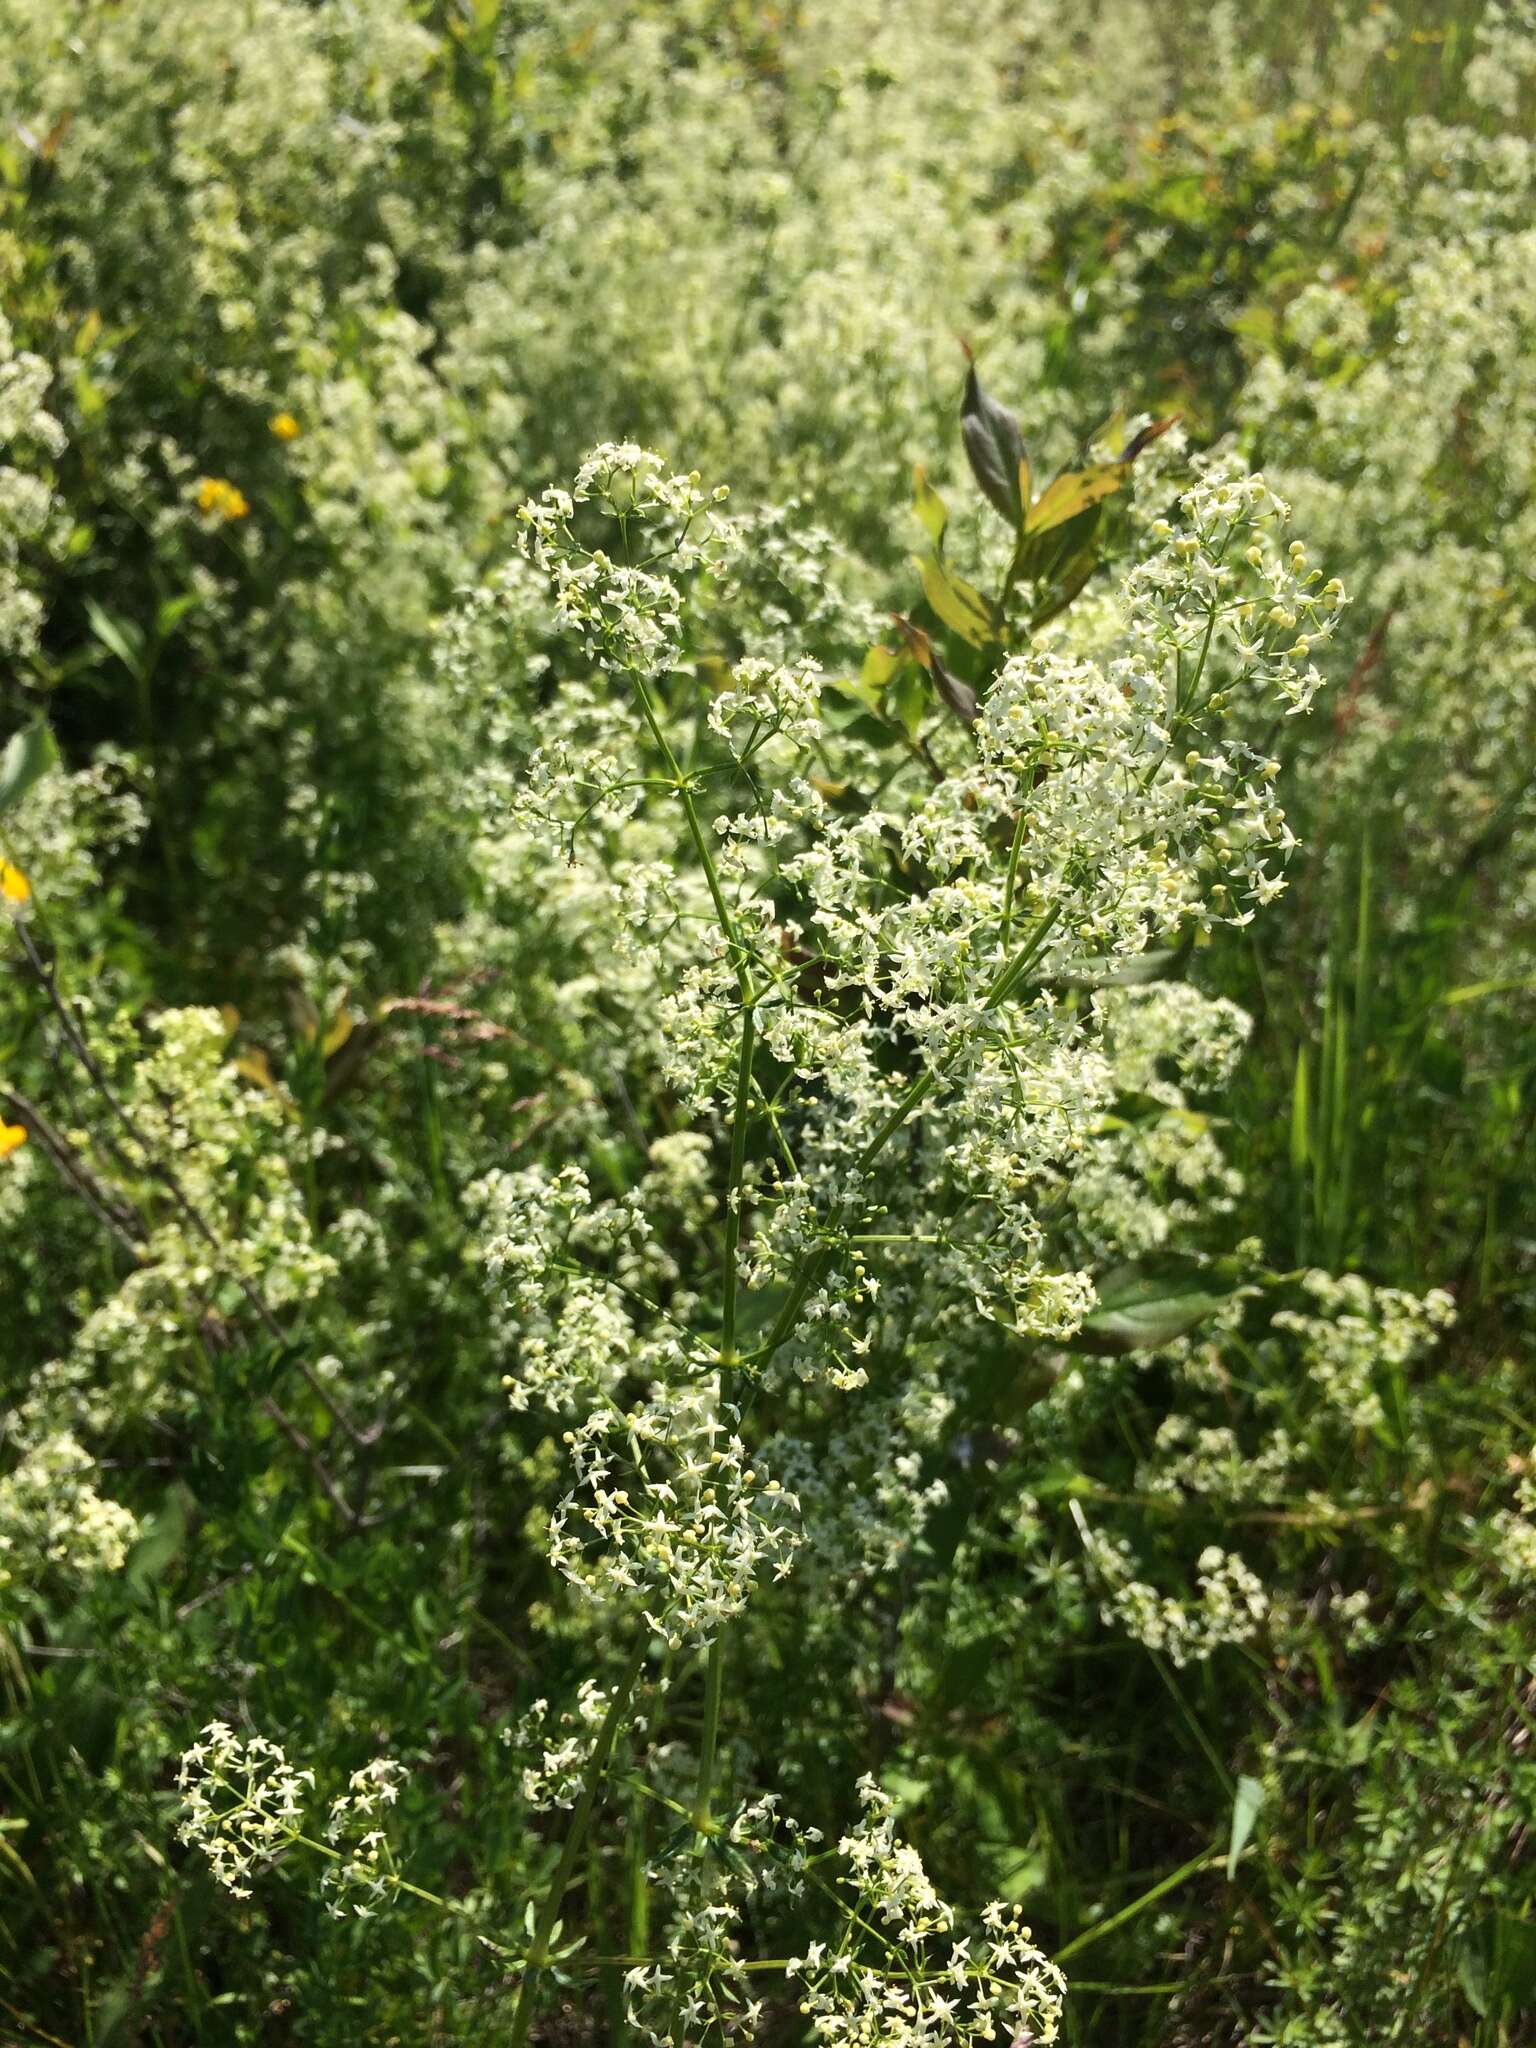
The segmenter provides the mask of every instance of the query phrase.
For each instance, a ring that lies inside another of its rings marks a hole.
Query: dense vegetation
[[[0,2042],[53,2044],[593,2042],[1507,2048],[1536,2038],[1536,1380],[1536,497],[1536,26],[1523,0],[1194,7],[1150,0],[172,0],[0,0]]]

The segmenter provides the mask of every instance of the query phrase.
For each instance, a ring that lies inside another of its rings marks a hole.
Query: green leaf
[[[0,759],[0,816],[10,811],[42,776],[59,761],[58,749],[50,729],[43,721],[37,721],[13,735]]]
[[[962,403],[961,420],[962,438],[973,473],[985,496],[1016,531],[1022,526],[1030,486],[1028,462],[1020,428],[1013,414],[983,390],[973,365],[968,371]]]
[[[1046,979],[1044,986],[1091,989],[1134,986],[1165,979],[1181,960],[1181,949],[1148,950],[1135,956],[1087,956],[1068,962],[1065,967]]]
[[[1061,472],[1024,516],[1024,531],[1031,535],[1043,533],[1061,525],[1120,490],[1129,471],[1129,463],[1116,462],[1095,465],[1081,470]]]
[[[910,740],[916,741],[924,718],[930,708],[931,696],[923,671],[915,662],[906,662],[897,673],[886,694],[886,711],[902,725]]]
[[[937,550],[941,549],[947,522],[947,511],[942,500],[929,482],[925,468],[921,464],[914,466],[914,504],[917,515]]]
[[[1310,1160],[1309,1064],[1307,1047],[1303,1044],[1298,1047],[1292,1090],[1290,1133],[1290,1162],[1293,1172],[1299,1174],[1305,1170]]]
[[[916,560],[925,598],[936,616],[971,645],[979,648],[995,643],[999,636],[992,608],[976,588],[950,572],[935,553]]]
[[[93,635],[137,677],[143,670],[143,643],[141,630],[130,621],[117,617],[93,600],[87,599],[85,607]]]
[[[1469,2004],[1480,2017],[1502,2021],[1536,2009],[1536,1923],[1502,1910],[1489,1914],[1465,1932],[1457,1952],[1457,1977]]]
[[[146,1525],[130,1552],[124,1570],[124,1582],[134,1595],[144,1598],[184,1549],[188,1528],[188,1498],[184,1489],[174,1486],[166,1494],[159,1510]]]
[[[1114,1355],[1159,1348],[1189,1333],[1231,1299],[1231,1289],[1214,1290],[1211,1283],[1214,1276],[1199,1268],[1186,1268],[1155,1262],[1130,1262],[1111,1270],[1097,1282],[1098,1304],[1073,1339],[1073,1348]]]
[[[974,725],[978,716],[979,708],[977,694],[968,683],[952,674],[943,664],[936,652],[932,652],[927,665],[939,695],[949,709],[967,725]]]
[[[1251,1776],[1240,1775],[1236,1785],[1231,1820],[1231,1829],[1226,1871],[1229,1882],[1235,1877],[1238,1861],[1252,1834],[1263,1799],[1263,1786],[1261,1781]]]
[[[200,603],[200,599],[196,593],[184,593],[175,597],[164,600],[157,608],[155,624],[156,635],[161,639],[168,639],[186,614]]]
[[[878,692],[886,686],[906,657],[902,651],[880,643],[868,649],[861,668],[860,683],[864,688]]]

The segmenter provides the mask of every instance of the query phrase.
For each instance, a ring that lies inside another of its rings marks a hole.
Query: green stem
[[[742,1202],[747,1132],[750,1114],[755,1036],[755,1013],[750,1004],[743,1009],[735,1100],[733,1105],[730,1164],[726,1201],[722,1315],[721,1363],[724,1368],[735,1363],[736,1349],[739,1253],[742,1223]]]
[[[624,1719],[647,1652],[648,1640],[643,1634],[610,1702],[583,1778],[582,1787],[553,1877],[538,1914],[513,2020],[509,2048],[523,2048],[529,2035],[540,1977],[549,1961],[549,1946],[585,1839],[587,1828],[621,1723]]]
[[[717,1757],[719,1726],[722,1706],[725,1642],[723,1629],[714,1636],[709,1648],[706,1669],[704,1715],[700,1747],[699,1764],[692,1820],[701,1842],[715,1830],[711,1807]]]
[[[651,736],[667,767],[682,804],[689,833],[702,868],[721,927],[733,957],[733,966],[744,1005],[750,1006],[750,991],[745,950],[741,943],[693,797],[690,784],[661,725],[642,675],[632,670],[638,699]]]

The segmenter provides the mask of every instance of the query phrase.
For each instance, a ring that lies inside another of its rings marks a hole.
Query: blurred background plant
[[[67,2043],[470,2040],[514,2024],[525,1899],[546,1895],[594,1695],[621,1686],[629,1644],[596,1626],[546,1555],[570,1459],[546,1390],[605,1354],[625,1288],[695,1321],[722,1256],[725,1130],[668,1053],[667,998],[695,940],[658,914],[678,823],[645,803],[591,825],[602,858],[570,861],[527,815],[527,760],[566,733],[599,748],[611,708],[517,542],[519,505],[573,478],[593,444],[633,439],[729,485],[737,546],[690,594],[674,734],[765,664],[822,664],[820,802],[917,814],[1013,655],[1035,644],[1082,659],[1120,632],[1116,593],[1209,448],[1286,499],[1310,559],[1348,590],[1309,717],[1231,712],[1299,839],[1287,892],[1244,925],[1192,919],[1137,966],[1056,960],[1062,1045],[1093,1047],[1094,1125],[1038,1203],[1050,1274],[1094,1283],[1023,1329],[953,1305],[980,1270],[974,1244],[867,1253],[914,1316],[904,1377],[850,1392],[838,1431],[762,1397],[807,1516],[805,1555],[736,1622],[724,1707],[688,1649],[659,1660],[609,1774],[608,1825],[564,1907],[590,1958],[680,1954],[720,1902],[674,1840],[708,1729],[741,1844],[773,1834],[761,1797],[864,1858],[889,1822],[970,1926],[988,1899],[1018,1906],[1069,1985],[1060,2038],[1103,2044],[1519,2043],[1536,2026],[1530,1576],[1536,1553],[1532,1139],[1536,1113],[1536,478],[1536,26],[1522,0],[1235,6],[546,0],[0,0],[0,1264],[5,1334],[0,1442],[0,2034]],[[178,1835],[178,1759],[213,1721],[281,1742],[345,1845],[343,1885],[283,1867],[234,1899]],[[663,1994],[573,1958],[536,2021],[546,2039],[642,2041]],[[732,1902],[745,1953],[804,1955],[798,1844],[783,1884]],[[762,2039],[818,2038],[780,1976],[760,1982]],[[824,1003],[810,958],[783,966],[804,1009]],[[986,466],[1016,431],[1031,475]]]

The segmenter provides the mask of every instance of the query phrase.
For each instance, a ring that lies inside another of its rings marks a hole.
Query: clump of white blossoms
[[[1207,1660],[1220,1647],[1249,1641],[1257,1632],[1269,1611],[1269,1597],[1260,1579],[1241,1557],[1216,1545],[1207,1545],[1196,1562],[1197,1597],[1181,1599],[1162,1592],[1136,1576],[1136,1558],[1127,1539],[1105,1537],[1094,1531],[1073,1502],[1073,1510],[1090,1570],[1102,1590],[1101,1618],[1107,1626],[1121,1630],[1149,1650],[1164,1654],[1176,1668]]]
[[[406,1776],[404,1767],[390,1758],[377,1758],[351,1774],[347,1790],[332,1801],[324,1833],[335,1854],[324,1870],[321,1881],[327,1896],[327,1907],[333,1916],[371,1917],[380,1903],[392,1898],[399,1878],[384,1822]]]
[[[98,1469],[95,1461],[69,1429],[53,1429],[34,1437],[25,1435],[19,1463],[0,1477],[0,1607],[6,1586],[23,1573],[32,1580],[44,1569],[57,1568],[80,1575],[120,1569],[138,1532],[137,1519],[129,1509],[98,1491],[94,1482]]]
[[[1313,1270],[1302,1281],[1316,1308],[1310,1313],[1285,1309],[1273,1317],[1274,1327],[1297,1337],[1303,1367],[1325,1415],[1352,1428],[1371,1428],[1382,1421],[1384,1375],[1401,1369],[1426,1352],[1455,1318],[1455,1301],[1444,1289],[1432,1289],[1420,1297],[1395,1288],[1376,1287],[1356,1274],[1336,1276]]]
[[[337,1266],[315,1242],[293,1167],[275,1141],[285,1121],[277,1100],[243,1081],[228,1056],[229,1026],[213,1008],[165,1009],[151,1020],[148,1043],[120,1022],[109,1027],[82,1000],[76,1022],[117,1091],[122,1120],[105,1144],[87,1130],[66,1130],[62,1140],[87,1166],[94,1197],[133,1248],[133,1264],[112,1291],[81,1304],[80,1320],[64,1353],[32,1376],[0,1431],[0,1582],[29,1597],[54,1572],[82,1576],[120,1569],[139,1530],[135,1515],[105,1493],[95,1448],[116,1424],[164,1414],[191,1399],[182,1356],[201,1347],[231,1308],[258,1298],[272,1311],[312,1300]],[[67,807],[80,796],[66,778],[52,777]]]
[[[530,556],[552,581],[557,611],[604,673],[602,690],[574,678],[541,711],[515,810],[577,860],[642,819],[675,816],[674,858],[635,871],[623,905],[635,948],[669,964],[656,1009],[663,1073],[689,1112],[704,1120],[753,1098],[760,1061],[791,1071],[793,1092],[744,1166],[753,1226],[740,1232],[740,1279],[751,1290],[789,1284],[761,1369],[861,1385],[880,1281],[850,1257],[883,1151],[921,1145],[932,1163],[903,1223],[945,1247],[927,1267],[1021,1334],[1068,1338],[1094,1304],[1088,1275],[1056,1262],[1042,1220],[1099,1132],[1115,1083],[1095,1020],[1064,1009],[1053,991],[1092,963],[1135,958],[1194,922],[1243,921],[1277,889],[1291,839],[1275,796],[1275,767],[1241,733],[1305,707],[1321,678],[1314,660],[1343,599],[1286,536],[1287,507],[1228,457],[1199,463],[1168,517],[1140,522],[1141,553],[1097,617],[1095,645],[1053,643],[1006,658],[969,728],[947,720],[927,735],[935,781],[913,761],[881,776],[878,797],[836,801],[811,708],[819,679],[812,667],[744,659],[699,697],[677,687],[688,671],[688,578],[718,560],[733,536],[694,476],[668,477],[657,458],[629,446],[599,450],[568,493],[551,492],[524,513]],[[1220,1180],[1220,1163],[1208,1145],[1173,1163],[1190,1187]],[[723,759],[700,747],[702,734],[724,742]]]
[[[600,1408],[565,1439],[578,1482],[551,1517],[547,1550],[554,1565],[594,1599],[638,1603],[645,1618],[672,1646],[710,1641],[722,1624],[741,1612],[758,1575],[786,1577],[799,1544],[798,1502],[751,1460],[729,1410],[721,1410],[710,1387],[675,1387],[627,1412]]]
[[[849,1865],[846,1882],[853,1895],[841,1933],[833,1945],[817,1941],[789,1964],[814,2041],[846,2048],[950,2048],[950,2044],[1008,2041],[1047,2045],[1057,2039],[1066,1982],[1060,1970],[1035,1947],[1017,1909],[994,1901],[981,1913],[982,1934],[954,1939],[955,1913],[936,1893],[914,1848],[897,1840],[891,1799],[867,1776],[858,1785],[864,1816],[837,1846]]]
[[[178,1832],[182,1840],[207,1854],[214,1878],[240,1899],[252,1896],[246,1877],[264,1870],[302,1833],[303,1805],[314,1784],[313,1772],[294,1769],[280,1745],[260,1735],[243,1737],[223,1721],[213,1721],[181,1758],[176,1780],[184,1806]]]
[[[750,2030],[760,2007],[739,1951],[755,1889],[804,1874],[803,1838],[782,1825],[717,1818],[717,1757],[728,1630],[804,1557],[812,1606],[901,1563],[947,1498],[957,1396],[969,1364],[1009,1343],[1067,1344],[1095,1309],[1097,1256],[1163,1241],[1135,1210],[1223,1191],[1221,1151],[1186,1091],[1223,1084],[1247,1032],[1239,1010],[1156,982],[1182,936],[1217,922],[1244,923],[1279,889],[1290,845],[1272,759],[1252,739],[1309,704],[1343,593],[1309,566],[1279,498],[1227,456],[1190,464],[1163,517],[1131,510],[1132,562],[1080,615],[1004,646],[971,695],[934,701],[912,721],[861,681],[862,733],[837,722],[835,655],[797,656],[780,617],[759,652],[728,612],[742,541],[715,492],[633,444],[612,444],[520,514],[523,565],[474,606],[452,651],[456,690],[488,709],[487,864],[547,908],[579,971],[551,995],[579,1039],[595,1027],[610,1047],[628,1165],[616,1173],[596,1061],[554,1076],[565,1157],[483,1176],[469,1194],[509,1405],[548,1418],[565,1471],[544,1529],[548,1561],[632,1641],[627,1671],[587,1678],[555,1714],[542,1700],[510,1739],[528,1807],[570,1814],[553,1885],[527,1908],[529,1948],[512,2034],[527,2040],[542,1971],[559,1962],[562,1906],[654,1636],[704,1666],[697,1772],[686,1857],[649,1873],[671,1906],[664,1951],[630,1973],[634,2022],[659,2043]],[[789,1964],[815,2041],[861,2047],[1056,2037],[1063,1979],[1001,1904],[964,1938],[875,1784],[863,1782],[863,1820],[842,1841],[849,1897],[837,1935]],[[1189,1605],[1153,1595],[1116,1548],[1087,1535],[1108,1613],[1181,1662],[1254,1632],[1265,1598],[1240,1558],[1208,1550]],[[466,674],[500,617],[535,651],[501,689]],[[364,1827],[353,1859],[365,1903],[391,1880],[382,1830]],[[628,1075],[667,1105],[660,1132],[643,1128]],[[1151,1105],[1133,1135],[1110,1112],[1124,1094]]]
[[[610,1694],[590,1678],[581,1680],[574,1706],[555,1715],[547,1698],[536,1698],[515,1725],[502,1730],[502,1738],[518,1762],[521,1789],[524,1802],[536,1812],[575,1806],[610,1703]]]
[[[782,1811],[778,1795],[769,1793],[748,1801],[731,1814],[695,1854],[654,1858],[645,1873],[664,1916],[665,1934],[656,1960],[632,1966],[625,1974],[626,2017],[652,2048],[692,2048],[712,2027],[722,2040],[756,2041],[766,2011],[760,1983],[744,1966],[743,1919],[746,1909],[764,1902],[795,1903],[804,1897],[812,1858],[823,1836]]]
[[[352,1772],[347,1788],[330,1802],[321,1842],[306,1833],[305,1806],[314,1793],[314,1772],[294,1768],[280,1744],[260,1735],[242,1736],[223,1721],[213,1721],[181,1756],[176,1782],[182,1801],[179,1839],[205,1852],[216,1880],[241,1900],[252,1896],[246,1878],[268,1870],[285,1851],[298,1845],[327,1859],[321,1882],[330,1914],[366,1919],[402,1888],[415,1890],[399,1876],[384,1824],[407,1774],[401,1764],[382,1757]]]

